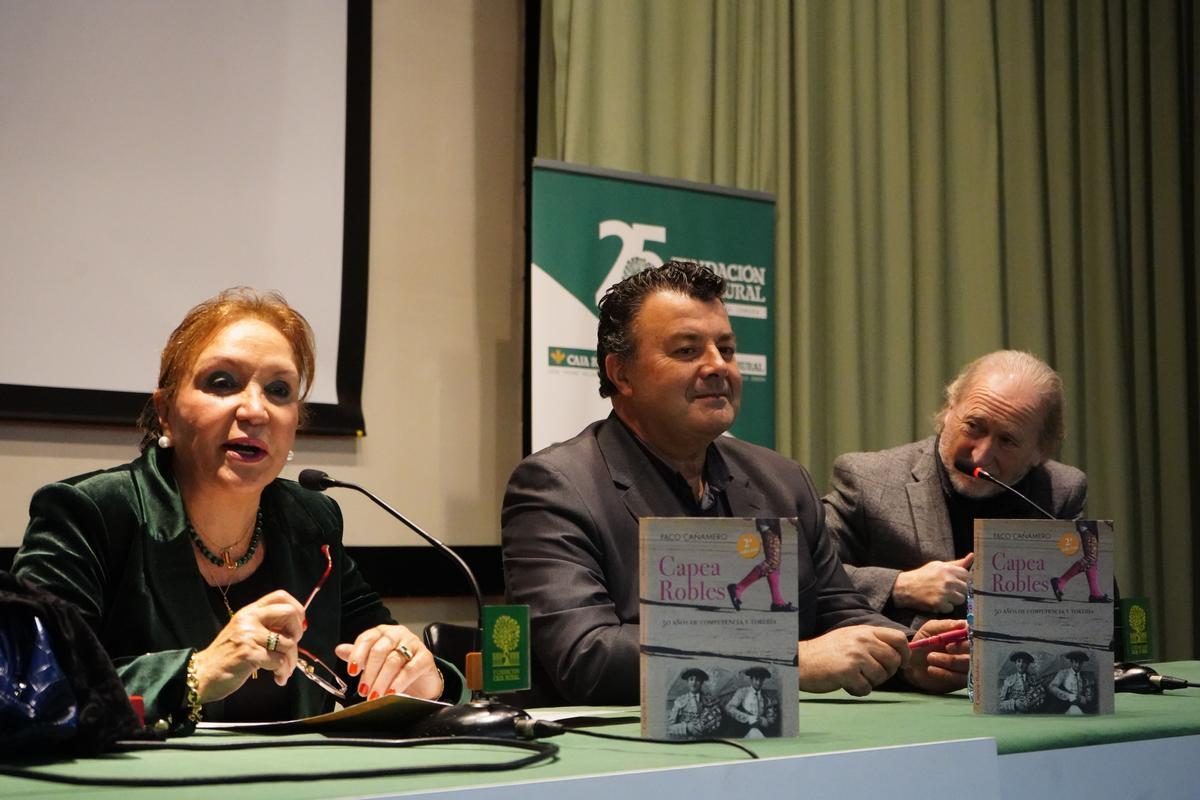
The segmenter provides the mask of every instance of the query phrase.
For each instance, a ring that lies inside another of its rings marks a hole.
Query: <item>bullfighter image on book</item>
[[[757,738],[779,735],[777,724],[779,720],[779,700],[776,692],[765,690],[764,683],[772,676],[770,670],[759,665],[741,671],[748,679],[750,683],[737,689],[725,706],[725,712],[733,721],[731,727],[735,729],[734,735],[746,738]]]
[[[1069,567],[1061,576],[1050,579],[1051,588],[1057,600],[1062,601],[1065,587],[1070,580],[1081,572],[1086,574],[1089,590],[1088,602],[1105,603],[1111,602],[1107,593],[1103,592],[1099,584],[1098,574],[1099,554],[1099,533],[1096,520],[1080,520],[1075,524],[1081,540],[1082,556]]]
[[[1031,672],[1030,667],[1034,661],[1034,657],[1026,651],[1019,650],[1009,655],[1009,661],[1015,665],[1015,670],[1001,681],[999,697],[999,708],[1000,712],[1019,713],[1035,713],[1041,709],[1045,701],[1045,689],[1036,672]]]
[[[1049,684],[1048,690],[1060,703],[1060,712],[1067,714],[1096,714],[1096,675],[1092,670],[1083,670],[1083,666],[1089,659],[1088,654],[1080,650],[1068,652],[1065,657],[1069,663],[1068,667],[1059,670]]]
[[[690,668],[683,671],[679,677],[687,683],[687,689],[672,700],[667,722],[667,733],[669,738],[678,739],[695,739],[711,735],[720,727],[723,717],[718,701],[711,694],[704,690],[704,685],[709,679],[708,673],[698,668]]]
[[[780,582],[780,569],[782,546],[782,539],[779,518],[760,518],[755,521],[761,540],[764,559],[753,567],[740,582],[728,586],[729,599],[736,611],[742,608],[742,594],[752,585],[765,576],[767,580],[771,595],[771,612],[794,612],[798,610],[796,606],[786,600],[782,594]]]

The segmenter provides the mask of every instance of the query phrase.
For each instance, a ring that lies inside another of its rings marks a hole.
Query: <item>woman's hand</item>
[[[425,699],[437,699],[444,689],[444,683],[432,654],[410,630],[400,625],[379,625],[361,632],[353,644],[339,644],[335,649],[336,655],[348,663],[348,674],[358,680],[357,686],[351,686],[350,691],[371,700],[384,695],[402,693]]]
[[[277,684],[285,685],[297,664],[297,644],[303,632],[304,611],[300,603],[286,591],[276,590],[237,611],[208,647],[196,653],[195,660],[201,703],[223,699],[241,687],[256,669],[272,670]]]

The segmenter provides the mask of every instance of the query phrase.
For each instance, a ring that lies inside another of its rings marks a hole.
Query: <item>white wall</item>
[[[287,477],[310,465],[373,488],[416,521],[454,545],[499,544],[499,506],[508,474],[521,456],[523,213],[521,3],[517,0],[446,1],[375,0],[374,99],[370,281],[364,400],[368,436],[360,440],[301,437]],[[28,498],[39,485],[67,476],[127,461],[136,455],[137,434],[134,430],[0,423],[0,546],[16,546],[26,523]],[[347,526],[359,544],[417,543],[357,495],[339,495]],[[422,606],[422,618],[435,612]]]

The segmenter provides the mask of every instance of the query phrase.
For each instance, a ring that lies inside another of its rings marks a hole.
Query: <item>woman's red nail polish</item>
[[[307,630],[308,625],[307,624],[307,620],[303,618],[302,623],[302,628],[303,630]]]
[[[359,685],[358,694],[365,697],[367,693],[368,686],[364,682]]]
[[[394,695],[396,694],[396,690],[392,689],[388,689],[385,694],[389,696]]]
[[[359,671],[359,667],[357,663],[353,661],[351,661],[348,666],[348,674],[353,677],[357,675]]]
[[[379,696],[378,692],[372,692],[369,698],[367,699],[371,700],[376,700]]]

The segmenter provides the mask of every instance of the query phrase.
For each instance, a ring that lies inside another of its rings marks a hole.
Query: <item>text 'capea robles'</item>
[[[799,535],[795,520],[774,518],[643,518],[640,525],[641,571],[640,597],[642,730],[645,736],[687,739],[726,737],[795,736],[798,732],[797,609],[797,566]]]
[[[969,688],[975,710],[980,713],[1057,714],[1113,714],[1113,525],[1105,520],[975,520],[975,555],[968,605],[972,636]]]

